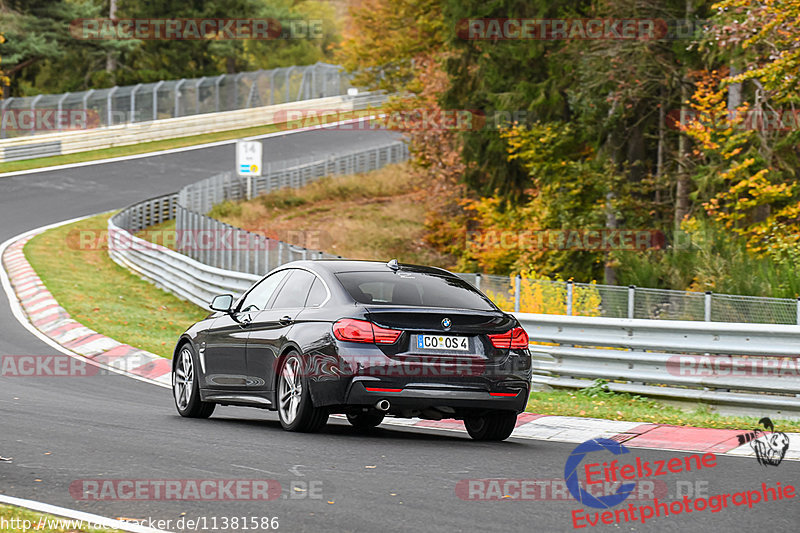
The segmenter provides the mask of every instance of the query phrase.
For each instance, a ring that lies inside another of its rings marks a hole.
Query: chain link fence
[[[0,138],[11,138],[72,129],[85,129],[218,112],[230,111],[345,94],[350,86],[349,79],[340,66],[321,63],[308,66],[298,66],[197,78],[155,82],[70,93],[8,98],[0,101]]]
[[[519,312],[615,318],[622,318],[780,324],[794,325],[800,323],[800,299],[773,298],[645,288],[632,286],[628,287],[532,279],[520,277],[468,274],[458,274],[464,279],[479,288],[502,308]]]

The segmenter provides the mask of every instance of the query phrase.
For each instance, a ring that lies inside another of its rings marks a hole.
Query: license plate
[[[448,350],[469,351],[469,341],[468,337],[450,336],[424,335],[417,335],[417,348],[424,350]]]

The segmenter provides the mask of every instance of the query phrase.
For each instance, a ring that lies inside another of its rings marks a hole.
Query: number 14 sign
[[[260,176],[262,164],[262,143],[257,141],[240,141],[236,142],[236,166],[238,175],[243,176]]]

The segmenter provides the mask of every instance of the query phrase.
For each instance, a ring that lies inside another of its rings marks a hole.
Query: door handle
[[[284,316],[279,319],[279,323],[282,325],[288,325],[292,323],[292,319],[291,317],[287,315],[288,316]]]

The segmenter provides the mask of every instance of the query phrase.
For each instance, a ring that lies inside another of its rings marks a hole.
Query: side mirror
[[[229,294],[219,295],[214,297],[210,305],[210,308],[215,311],[220,311],[230,313],[234,301],[233,296]]]

